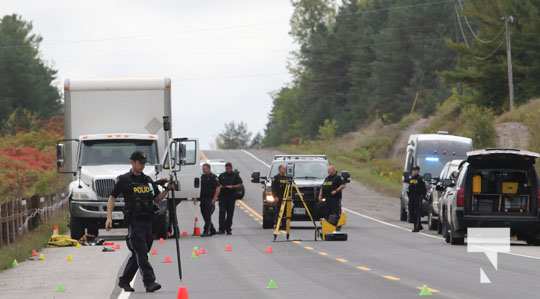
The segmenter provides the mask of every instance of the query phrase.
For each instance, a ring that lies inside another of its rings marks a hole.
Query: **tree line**
[[[514,16],[514,22],[510,24],[516,100],[520,104],[540,94],[540,46],[540,0],[345,0],[338,3],[334,0],[292,0],[294,11],[291,21],[291,34],[298,46],[290,64],[294,80],[275,93],[263,144],[269,146],[293,142],[303,139],[324,138],[320,133],[334,130],[337,134],[346,133],[378,118],[385,123],[394,123],[412,112],[425,116],[431,115],[447,98],[459,98],[460,105],[477,107],[498,113],[508,110],[508,99],[505,17]]]

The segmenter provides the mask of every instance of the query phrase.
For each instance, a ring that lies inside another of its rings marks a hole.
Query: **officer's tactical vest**
[[[131,192],[130,197],[126,202],[126,215],[136,217],[143,216],[152,216],[155,211],[154,198],[155,196],[153,187],[151,183],[146,180],[145,179],[146,183],[136,183],[134,182],[130,183],[129,188]]]

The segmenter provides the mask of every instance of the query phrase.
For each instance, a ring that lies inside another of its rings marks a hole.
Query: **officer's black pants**
[[[205,223],[204,226],[204,231],[205,233],[209,233],[213,231],[215,231],[213,223],[211,218],[213,213],[215,209],[215,205],[212,203],[212,199],[210,198],[201,198],[200,201],[200,207],[201,213]]]
[[[409,214],[409,222],[414,224],[414,228],[420,228],[421,224],[421,198],[420,198],[416,196],[409,196],[408,206]]]
[[[274,211],[274,228],[277,223],[277,222],[279,216],[280,210],[282,203],[282,199],[279,199],[278,197],[276,204],[275,202]],[[282,218],[282,222],[281,225],[283,226],[286,219],[286,210],[285,210]]]
[[[235,206],[235,199],[233,198],[221,198],[219,201],[219,231],[222,232],[226,232],[224,231],[230,232],[231,230],[234,212]]]
[[[128,227],[127,245],[131,253],[131,255],[127,262],[122,275],[119,279],[121,283],[130,283],[139,268],[141,272],[144,285],[147,285],[155,281],[155,275],[153,269],[148,260],[148,252],[149,252],[153,242],[152,229],[152,220],[142,220],[132,219]]]
[[[338,199],[327,198],[325,202],[322,202],[319,206],[319,215],[320,217],[325,219],[329,222],[335,225],[337,225],[339,218],[341,214],[341,201],[342,200]]]

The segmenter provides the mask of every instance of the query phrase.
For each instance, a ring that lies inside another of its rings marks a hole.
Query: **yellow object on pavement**
[[[48,243],[49,246],[60,247],[68,247],[73,246],[78,247],[76,246],[80,243],[78,241],[70,238],[70,236],[64,235],[52,235],[49,240]]]

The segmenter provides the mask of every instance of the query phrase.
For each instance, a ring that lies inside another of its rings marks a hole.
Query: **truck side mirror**
[[[180,150],[179,161],[181,161],[181,165],[194,165],[197,163],[198,147],[197,140],[182,140],[180,144]]]
[[[194,188],[199,188],[200,184],[200,177],[199,179],[198,177],[194,179]]]
[[[251,182],[254,183],[260,183],[260,172],[253,172],[251,176]]]
[[[56,164],[58,173],[67,173],[76,174],[78,170],[77,167],[77,161],[74,160],[74,157],[77,157],[77,153],[79,144],[79,140],[75,139],[64,139],[57,142],[56,147]]]

